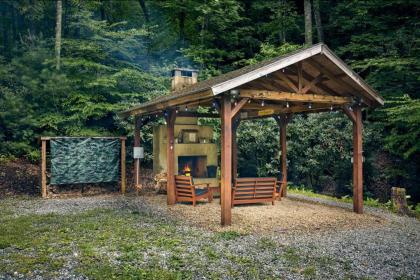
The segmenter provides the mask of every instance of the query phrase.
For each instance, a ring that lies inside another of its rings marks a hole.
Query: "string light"
[[[266,101],[262,100],[261,105],[263,108],[265,106],[265,102]]]
[[[333,105],[331,105],[330,110],[331,111],[333,111]]]
[[[286,104],[286,108],[289,108],[290,106],[289,102],[287,100]]]
[[[176,108],[175,112],[177,115],[179,111],[178,108]]]
[[[185,109],[185,111],[188,111],[188,106],[186,106]]]
[[[312,103],[308,103],[308,108],[311,109],[312,109]]]

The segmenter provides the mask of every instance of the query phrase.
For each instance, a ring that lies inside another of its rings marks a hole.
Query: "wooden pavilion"
[[[279,57],[246,67],[203,81],[194,83],[195,72],[185,71],[186,83],[178,87],[176,76],[172,82],[175,89],[170,94],[139,105],[121,113],[124,117],[135,116],[135,146],[140,147],[140,129],[148,119],[156,117],[165,117],[167,125],[167,171],[168,175],[167,192],[167,202],[169,206],[175,203],[174,170],[174,124],[176,116],[207,117],[216,117],[221,119],[221,224],[231,225],[231,200],[232,174],[236,174],[237,164],[236,130],[241,120],[273,117],[277,122],[280,129],[281,161],[281,171],[284,183],[287,183],[286,146],[286,127],[293,114],[322,112],[333,110],[340,110],[346,114],[353,123],[353,204],[355,213],[363,213],[363,174],[362,169],[363,161],[362,138],[362,109],[368,107],[377,107],[384,104],[383,98],[353,71],[324,44],[317,44]],[[141,183],[139,173],[140,163],[136,159],[135,164],[136,185]],[[214,113],[198,113],[196,110],[199,106],[213,108]],[[283,195],[286,196],[286,187]]]

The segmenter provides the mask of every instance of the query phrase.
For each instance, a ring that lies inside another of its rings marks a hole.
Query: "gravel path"
[[[217,253],[227,252],[256,260],[277,278],[292,279],[304,279],[306,274],[284,274],[285,267],[292,265],[274,257],[284,253],[284,248],[296,248],[296,252],[291,252],[292,260],[294,255],[302,256],[297,261],[297,267],[303,263],[318,263],[316,275],[318,279],[360,279],[368,276],[374,279],[420,279],[420,222],[414,218],[398,216],[385,210],[375,208],[365,207],[365,215],[359,215],[352,213],[350,204],[290,194],[288,199],[284,199],[273,206],[267,204],[238,207],[233,208],[233,227],[223,228],[219,227],[220,215],[220,206],[217,199],[211,204],[203,203],[194,208],[189,205],[178,204],[167,208],[165,196],[147,196],[143,197],[125,196],[103,196],[63,199],[51,199],[47,200],[35,199],[10,199],[0,203],[10,209],[14,209],[14,215],[57,213],[61,214],[81,212],[96,208],[108,208],[112,209],[137,208],[166,219],[175,219],[180,223],[179,231],[188,231],[198,227],[203,237],[190,237],[191,253],[196,254],[197,258],[208,264],[210,269],[227,269],[236,263],[231,260],[220,260],[209,262],[206,255],[197,251],[205,240],[216,232],[229,230],[242,233],[241,237],[209,245]],[[263,251],[255,249],[263,242],[268,242],[268,249]],[[318,266],[325,262],[325,268],[320,270]]]

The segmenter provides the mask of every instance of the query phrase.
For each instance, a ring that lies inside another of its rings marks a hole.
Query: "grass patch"
[[[222,240],[233,240],[241,236],[242,235],[238,232],[234,231],[225,231],[221,232],[218,232],[216,235],[217,239]]]
[[[331,201],[341,202],[348,203],[353,203],[353,198],[349,196],[345,196],[340,198],[334,197],[327,195],[316,193],[309,189],[304,187],[305,186],[297,186],[292,185],[288,186],[288,192],[295,194],[299,194],[307,196],[307,197],[311,197],[323,199]],[[378,199],[375,199],[367,197],[364,201],[364,205],[368,206],[373,207],[391,210],[391,204],[390,202],[384,203],[380,203]]]

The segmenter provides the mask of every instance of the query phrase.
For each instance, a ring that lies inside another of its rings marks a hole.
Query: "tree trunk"
[[[55,40],[55,47],[56,65],[56,70],[60,70],[61,49],[61,39],[62,19],[62,0],[57,0],[56,5],[56,27],[55,29],[56,33]]]
[[[310,0],[304,0],[304,6],[305,26],[305,44],[310,45],[312,45],[313,41],[312,36],[312,11],[311,4]]]
[[[391,191],[391,198],[393,207],[396,212],[400,214],[405,214],[409,213],[409,210],[407,205],[406,192],[405,188],[403,188],[393,187]]]
[[[181,48],[184,47],[185,35],[185,13],[183,10],[179,15],[179,36],[180,46]]]
[[[1,10],[2,28],[2,41],[4,50],[4,54],[8,54],[9,50],[8,43],[8,39],[9,33],[8,35],[7,20],[7,7],[6,9],[7,3],[5,2],[1,3],[0,2],[1,7],[0,12]]]
[[[319,0],[314,0],[313,5],[315,22],[316,24],[318,40],[320,42],[324,42],[324,35],[321,18],[320,11],[320,5]]]
[[[106,19],[106,17],[104,4],[103,0],[101,0],[100,3],[100,9],[101,21],[107,20]]]
[[[145,1],[146,0],[139,0],[139,3],[143,13],[146,23],[148,24],[150,23],[150,19],[149,15]]]

